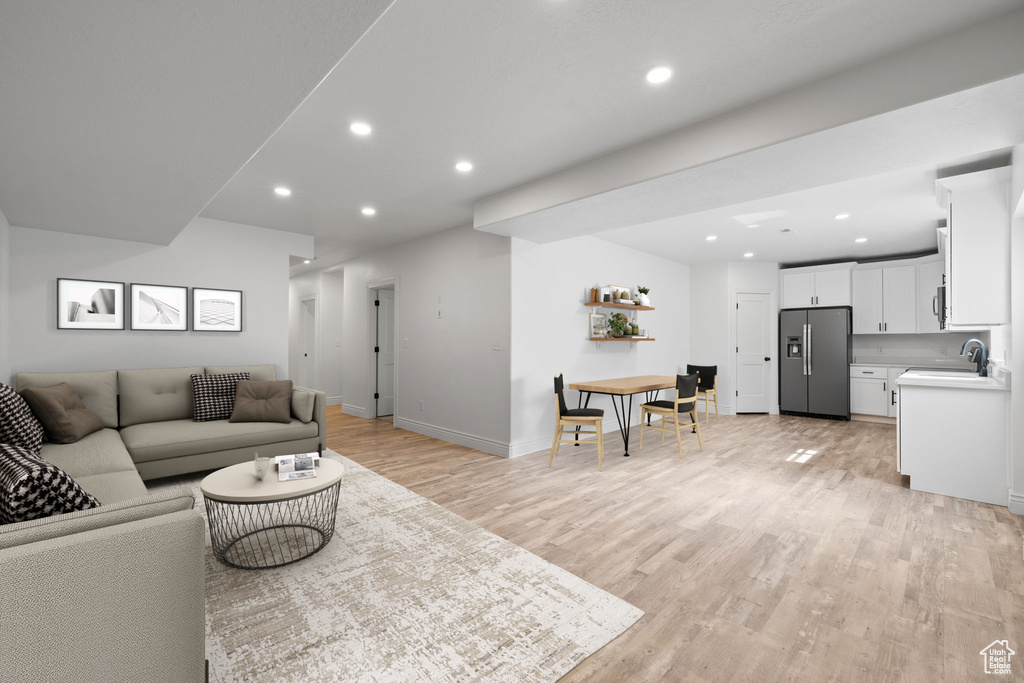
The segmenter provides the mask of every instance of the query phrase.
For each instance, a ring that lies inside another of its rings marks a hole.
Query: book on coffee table
[[[314,465],[314,461],[310,454],[299,454],[301,455],[279,456],[278,465],[279,481],[284,481],[311,478],[316,477],[317,474]]]

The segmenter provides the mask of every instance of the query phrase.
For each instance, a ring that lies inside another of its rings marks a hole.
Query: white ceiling
[[[15,225],[166,243],[198,213],[214,218],[317,236],[318,268],[419,236],[472,223],[474,201],[678,129],[1023,6],[1022,0],[903,0],[893,3],[852,0],[683,1],[561,0],[419,0],[415,2],[308,0],[284,3],[243,0],[178,0],[172,3],[38,1],[0,6],[0,208]],[[676,70],[672,81],[656,89],[643,81],[644,72],[661,63]],[[374,125],[373,136],[356,139],[346,128],[356,118]],[[477,164],[472,174],[460,176],[451,167],[461,157]],[[271,193],[276,185],[288,185],[295,193],[285,200]],[[358,212],[367,204],[379,210],[370,220]]]
[[[392,0],[331,1],[176,0],[172,2],[101,0],[34,0],[0,2],[0,208],[12,225],[168,244],[198,213],[385,10]]]
[[[397,3],[203,212],[205,216],[316,235],[317,268],[433,232],[472,223],[472,205],[480,198],[681,127],[1021,5],[1019,1],[906,0],[896,3],[794,1],[701,3],[672,0],[626,3],[616,0],[537,0],[526,2],[423,0]],[[656,64],[671,64],[676,76],[660,89],[643,81],[647,70]],[[352,120],[365,120],[375,128],[372,137],[356,138],[346,129]],[[457,175],[452,164],[463,157],[477,165],[471,175]],[[271,192],[280,183],[295,193],[283,200]],[[358,212],[369,204],[379,212],[369,219]]]

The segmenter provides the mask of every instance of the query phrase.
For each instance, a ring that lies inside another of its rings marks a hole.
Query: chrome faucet
[[[984,343],[977,339],[972,338],[966,341],[963,345],[960,355],[962,356],[966,355],[969,361],[977,363],[979,376],[983,377],[987,377],[986,350]],[[968,351],[968,346],[973,343],[979,347]]]

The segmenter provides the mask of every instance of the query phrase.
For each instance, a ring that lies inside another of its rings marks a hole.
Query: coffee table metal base
[[[246,503],[205,498],[214,557],[225,565],[245,569],[259,569],[279,567],[307,558],[326,546],[333,536],[340,489],[340,481],[326,489],[287,499]]]

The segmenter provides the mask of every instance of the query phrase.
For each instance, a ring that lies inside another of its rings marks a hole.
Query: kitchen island
[[[1008,459],[1009,387],[998,379],[975,374],[940,370],[918,370],[905,373],[895,380],[899,391],[898,414],[897,470],[910,477],[911,489],[1006,506],[1008,502]]]

